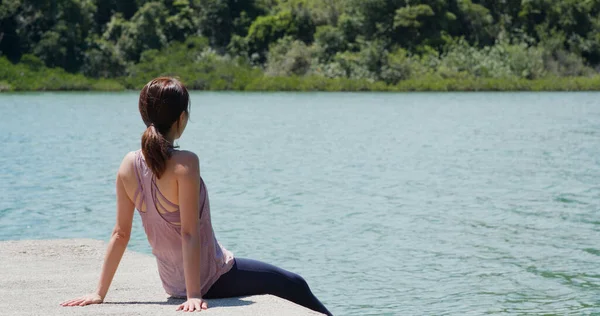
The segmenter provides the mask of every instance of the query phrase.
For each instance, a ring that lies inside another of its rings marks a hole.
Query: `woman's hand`
[[[177,311],[191,312],[205,310],[208,308],[207,302],[203,300],[200,298],[190,298],[185,302],[178,306]]]
[[[98,294],[93,293],[95,294],[90,294],[77,298],[63,302],[59,305],[66,306],[82,306],[94,304],[100,304],[103,302],[103,298]]]

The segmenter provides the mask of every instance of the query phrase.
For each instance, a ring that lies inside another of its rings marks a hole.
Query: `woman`
[[[127,154],[123,160],[117,174],[116,184],[117,200],[117,220],[108,247],[96,292],[60,304],[64,306],[82,306],[102,303],[130,238],[134,209],[140,212],[144,228],[157,261],[159,273],[165,291],[172,296],[188,299],[176,309],[186,311],[200,311],[208,308],[204,298],[222,298],[263,294],[272,294],[319,312],[332,315],[311,292],[306,282],[298,275],[265,263],[248,259],[236,258],[217,242],[212,228],[209,203],[206,187],[200,175],[198,158],[194,153],[175,149],[173,142],[180,137],[185,129],[189,115],[189,94],[183,84],[172,78],[158,78],[151,81],[142,89],[139,100],[139,110],[147,128],[142,137],[141,150]]]

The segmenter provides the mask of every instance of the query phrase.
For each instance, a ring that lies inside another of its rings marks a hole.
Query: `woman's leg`
[[[251,259],[235,258],[235,262],[230,271],[220,277],[205,295],[206,299],[215,298],[222,298],[255,295],[265,294],[269,294],[277,296],[316,311],[329,315],[332,315],[319,300],[314,296],[305,280],[300,276],[272,265]]]

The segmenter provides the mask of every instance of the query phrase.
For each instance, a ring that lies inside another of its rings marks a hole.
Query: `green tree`
[[[121,53],[112,42],[101,39],[94,39],[89,50],[86,52],[84,62],[82,66],[82,72],[87,76],[95,78],[112,78],[122,76],[126,74],[127,63]]]
[[[207,37],[212,45],[220,49],[225,47],[230,43],[232,36],[236,35],[245,37],[252,22],[257,16],[265,14],[266,12],[261,5],[254,0],[236,1],[238,0],[199,0],[199,26],[203,35]]]
[[[458,7],[457,17],[462,25],[465,36],[471,43],[476,43],[480,45],[492,45],[494,42],[499,32],[499,28],[489,10],[484,6],[480,4],[474,3],[470,0],[456,0]]]
[[[21,53],[18,30],[19,24],[15,18],[21,9],[21,2],[18,0],[3,0],[0,4],[0,52],[8,57],[11,61],[16,62],[21,57]]]
[[[564,34],[564,39],[563,48],[566,50],[582,56],[590,62],[596,64],[600,62],[600,39],[598,35],[600,31],[600,0],[529,0],[523,2],[519,17],[526,32],[539,41],[543,41],[555,34]]]
[[[348,44],[346,40],[342,31],[335,27],[329,25],[325,25],[318,28],[315,35],[315,43],[319,50],[321,50],[321,60],[327,62],[331,60],[333,56],[339,52],[344,52],[347,48]]]
[[[147,50],[163,48],[169,40],[165,31],[166,21],[168,17],[165,5],[159,2],[148,2],[141,7],[132,18],[131,20],[126,22],[118,17],[114,20],[115,24],[112,26],[116,34],[120,32],[117,42],[118,49],[123,52],[126,60],[134,61],[138,61],[142,53]]]
[[[0,11],[0,18],[2,26],[2,36],[0,44],[3,53],[7,54],[13,60],[18,58],[25,53],[33,53],[42,59],[46,65],[53,67],[57,66],[72,71],[77,71],[83,61],[87,43],[86,38],[94,28],[94,21],[93,17],[96,7],[93,0],[26,0],[20,1],[9,0],[1,2]]]
[[[249,47],[251,53],[257,53],[263,57],[268,50],[270,44],[285,36],[291,36],[299,39],[307,43],[312,42],[315,26],[305,12],[291,11],[281,11],[276,15],[262,16],[257,18],[250,27],[246,38],[248,43]]]

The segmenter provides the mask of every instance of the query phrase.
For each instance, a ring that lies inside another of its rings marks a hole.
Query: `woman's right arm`
[[[123,161],[117,175],[116,184],[117,206],[117,219],[107,249],[97,290],[93,293],[60,303],[63,306],[83,306],[91,304],[98,304],[103,302],[129,241],[135,207],[134,204],[128,196],[124,186],[123,179],[130,171],[132,164],[131,155],[127,155]]]
[[[179,207],[181,220],[181,231],[185,281],[187,293],[187,301],[178,306],[177,310],[189,311],[192,312],[196,310],[200,311],[208,308],[207,303],[201,298],[201,290],[200,267],[201,263],[200,250],[201,244],[198,230],[199,214],[199,203],[200,181],[199,159],[196,155],[190,152],[179,152],[176,162],[175,172],[177,179]]]

